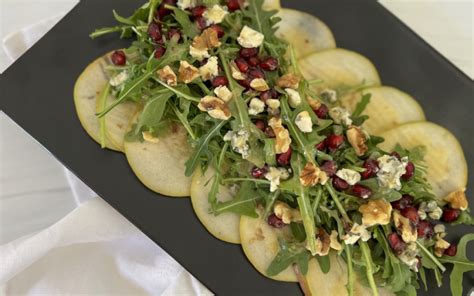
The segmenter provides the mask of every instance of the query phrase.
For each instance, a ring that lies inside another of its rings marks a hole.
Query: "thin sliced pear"
[[[77,114],[82,125],[85,130],[96,142],[100,143],[100,130],[99,121],[96,115],[97,98],[103,90],[109,79],[105,70],[105,67],[110,64],[109,53],[96,60],[86,67],[77,80],[74,89],[74,101]],[[105,142],[107,148],[118,151],[121,151],[120,147],[114,144],[111,140],[106,137]]]
[[[273,10],[277,10],[281,9],[281,7],[280,0],[264,0],[263,7],[262,5],[263,10],[267,10],[268,11]]]
[[[370,60],[358,53],[344,49],[336,48],[314,53],[307,56],[299,60],[298,64],[303,76],[308,80],[320,79],[324,82],[312,86],[315,91],[320,91],[326,88],[334,89],[340,92],[347,92],[362,86],[377,86],[381,84],[378,72]]]
[[[240,235],[239,230],[240,216],[234,213],[226,212],[217,216],[209,212],[208,195],[212,186],[212,182],[215,171],[213,168],[209,167],[204,174],[202,172],[200,168],[196,170],[192,179],[191,190],[191,200],[193,208],[198,218],[208,231],[214,236],[219,239],[230,243],[239,244],[240,242]],[[223,202],[232,199],[232,194],[228,188],[224,186],[220,186],[219,189],[218,200]]]
[[[158,143],[145,142],[125,142],[124,147],[125,154],[131,168],[141,182],[151,190],[164,195],[174,197],[186,197],[190,195],[191,181],[191,177],[185,177],[185,163],[191,156],[192,150],[187,141],[187,135],[186,130],[180,125],[176,124],[171,127],[172,130],[167,134],[159,139]]]
[[[336,48],[336,43],[333,34],[326,24],[313,15],[303,12],[291,9],[281,9],[277,16],[282,19],[277,26],[279,27],[276,33],[277,36],[285,40],[294,47],[297,60],[311,53],[327,49]]]
[[[298,280],[296,275],[291,266],[290,266],[276,276],[270,277],[266,274],[266,270],[280,250],[278,239],[280,237],[291,237],[291,232],[288,225],[281,229],[271,227],[263,218],[263,211],[259,210],[259,218],[253,218],[246,216],[241,216],[240,223],[240,234],[241,244],[244,252],[251,264],[263,275],[275,280],[289,282],[297,282]]]
[[[426,146],[426,151],[425,160],[427,167],[427,180],[431,185],[434,193],[438,198],[443,198],[451,192],[465,188],[467,183],[467,165],[463,150],[460,144],[454,135],[446,129],[436,124],[429,122],[406,123],[381,134],[385,141],[378,146],[387,151],[391,151],[398,142],[403,147],[409,149],[418,146]]]
[[[371,94],[370,102],[363,113],[370,118],[364,122],[364,128],[371,134],[376,135],[402,124],[410,122],[425,121],[426,119],[423,110],[416,100],[409,95],[395,88],[386,86],[372,87],[347,94],[340,98],[340,103],[352,113],[364,94]]]

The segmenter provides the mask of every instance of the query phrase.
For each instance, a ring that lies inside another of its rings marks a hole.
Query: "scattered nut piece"
[[[206,96],[204,97],[203,97],[198,105],[198,108],[202,111],[206,111],[211,117],[222,120],[226,120],[230,118],[231,114],[229,109],[227,105],[226,105],[224,101],[216,97],[210,96]]]
[[[282,223],[289,224],[292,222],[298,222],[302,221],[302,218],[299,210],[295,209],[292,208],[285,203],[280,201],[276,201],[274,207],[274,214],[284,222]]]
[[[331,238],[327,232],[322,228],[318,228],[318,232],[316,235],[316,255],[323,256],[325,256],[329,254],[331,243]]]
[[[303,186],[308,187],[314,186],[319,183],[324,184],[327,182],[328,178],[327,174],[323,171],[317,166],[313,163],[312,162],[308,162],[303,169],[300,174],[299,178],[300,182]]]
[[[209,58],[205,64],[198,69],[203,80],[204,81],[205,81],[209,80],[218,75],[218,58],[214,56]]]
[[[441,238],[438,238],[435,243],[434,252],[437,257],[442,257],[446,249],[449,248],[450,244],[450,243]]]
[[[365,226],[363,225],[358,225],[360,224],[356,223],[355,222],[350,231],[343,236],[342,239],[345,243],[345,244],[349,244],[353,245],[354,244],[360,239],[362,239],[362,241],[367,241],[371,238],[371,234],[367,230]]]
[[[159,78],[167,84],[171,86],[176,86],[177,84],[177,76],[169,65],[168,65],[163,68],[159,70],[158,71]]]
[[[230,63],[231,73],[233,78],[237,80],[244,80],[246,79],[246,75],[241,72],[240,71],[234,61],[231,61]]]
[[[269,90],[269,87],[265,80],[261,78],[256,78],[251,81],[250,85],[254,90],[261,91],[265,91]]]
[[[356,153],[357,156],[361,156],[365,154],[368,150],[368,147],[366,143],[366,139],[365,135],[359,127],[351,125],[347,131],[346,130],[346,135],[348,139],[349,142],[354,149]]]
[[[288,74],[286,74],[280,77],[277,82],[277,86],[284,88],[298,89],[299,85],[300,79],[296,74],[290,73]]]
[[[221,99],[226,103],[231,100],[233,95],[231,91],[229,90],[227,86],[223,85],[222,86],[218,86],[218,87],[214,89],[214,93]]]
[[[179,79],[181,81],[187,84],[198,78],[200,76],[199,71],[197,68],[190,64],[186,61],[180,61],[180,67],[178,71]]]
[[[362,213],[362,221],[364,226],[368,227],[373,226],[378,224],[383,225],[390,223],[392,208],[391,204],[384,199],[377,199],[375,200],[371,200],[366,204],[359,206],[359,212]]]
[[[272,128],[276,138],[275,145],[275,154],[279,154],[287,152],[289,148],[292,141],[289,135],[288,131],[282,124],[281,118],[274,117],[269,120],[268,125]]]
[[[307,96],[306,99],[308,103],[312,110],[316,110],[320,108],[322,104],[318,99],[315,99],[309,96]]]
[[[339,241],[338,238],[338,232],[334,230],[331,231],[330,240],[330,247],[335,250],[340,251],[338,250],[342,250],[342,246]]]
[[[412,224],[408,218],[404,217],[397,211],[393,211],[393,218],[395,226],[400,230],[403,241],[407,243],[414,242],[416,241],[417,237],[417,231],[416,227]]]

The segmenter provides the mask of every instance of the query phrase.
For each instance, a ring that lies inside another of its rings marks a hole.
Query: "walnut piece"
[[[339,250],[338,251],[342,249],[342,245],[340,243],[338,239],[338,232],[334,230],[331,231],[330,240],[330,247],[335,250]]]
[[[257,79],[253,79],[250,84],[251,88],[258,91],[265,91],[269,90],[269,87],[265,80],[261,78],[255,78]]]
[[[347,137],[349,142],[354,149],[355,151],[357,156],[361,156],[363,155],[368,151],[368,147],[366,143],[366,137],[362,130],[359,127],[351,125],[346,132]]]
[[[444,198],[449,204],[451,208],[455,209],[459,209],[463,211],[467,209],[468,207],[468,202],[465,193],[465,187],[464,189],[452,192],[446,197]]]
[[[296,74],[290,73],[288,74],[286,74],[280,77],[277,82],[277,86],[284,88],[298,89],[299,85],[300,79]]]
[[[292,208],[285,203],[284,202],[276,201],[274,207],[274,214],[284,222],[282,223],[289,224],[292,222],[298,222],[302,221],[301,215],[299,211],[300,210],[294,209]]]
[[[392,207],[390,203],[383,199],[378,199],[374,200],[371,200],[366,204],[359,206],[359,212],[362,213],[362,221],[364,226],[368,227],[379,224],[384,225],[390,223],[391,214],[392,210]]]
[[[328,255],[330,249],[331,243],[331,238],[327,232],[322,228],[318,228],[318,232],[316,235],[316,254],[320,256],[324,256]]]
[[[328,178],[327,174],[323,171],[317,166],[313,163],[312,162],[308,162],[303,169],[300,174],[299,178],[300,182],[303,186],[308,187],[314,186],[319,183],[324,184],[327,182]]]
[[[275,154],[279,154],[287,152],[290,147],[290,145],[292,140],[291,139],[288,131],[282,124],[281,118],[274,117],[269,120],[268,124],[272,129],[274,133],[276,138],[275,145]]]
[[[219,40],[217,31],[212,28],[209,28],[204,30],[201,34],[193,38],[192,47],[199,50],[207,50],[213,48],[218,47],[222,44]]]
[[[228,107],[223,100],[220,99],[216,97],[210,96],[206,96],[204,97],[203,97],[198,105],[198,108],[202,111],[206,111],[211,117],[222,120],[226,120],[230,118],[231,114],[231,113]]]
[[[163,68],[159,70],[158,69],[158,74],[159,78],[167,84],[171,86],[176,86],[177,84],[177,77],[176,75],[170,66],[169,67],[168,65]]]
[[[317,99],[315,99],[309,96],[307,96],[306,99],[308,103],[312,110],[318,110],[321,106],[322,105],[320,101]]]
[[[442,257],[444,254],[444,250],[445,250],[450,247],[450,243],[441,238],[438,238],[435,243],[434,252],[437,257]]]
[[[179,79],[181,81],[187,84],[198,78],[200,75],[199,69],[190,64],[186,61],[180,61],[180,67],[178,71]]]
[[[417,240],[417,231],[416,227],[412,224],[408,218],[402,216],[397,210],[393,211],[393,218],[395,226],[400,230],[403,241],[407,243],[414,242]]]

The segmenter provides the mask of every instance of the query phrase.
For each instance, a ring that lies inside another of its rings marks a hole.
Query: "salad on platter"
[[[382,86],[377,70],[367,58],[350,50],[337,48],[332,32],[321,20],[307,13],[280,7],[279,0],[149,0],[127,18],[113,11],[117,26],[98,29],[90,34],[93,39],[112,32],[131,40],[130,47],[107,53],[88,66],[76,81],[74,98],[77,114],[86,132],[104,148],[123,152],[138,179],[151,190],[170,197],[190,197],[196,215],[210,234],[226,242],[240,244],[250,263],[263,275],[277,281],[298,282],[305,295],[416,295],[418,289],[427,289],[427,270],[440,286],[447,265],[453,265],[450,280],[452,294],[462,296],[463,273],[474,271],[474,264],[466,255],[467,244],[474,239],[474,233],[467,233],[458,241],[448,241],[446,225],[473,224],[465,191],[467,183],[467,166],[461,146],[453,135],[441,126],[426,121],[422,108],[411,96],[393,87]]]

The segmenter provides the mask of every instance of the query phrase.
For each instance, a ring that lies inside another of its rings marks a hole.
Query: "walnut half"
[[[362,130],[359,127],[355,126],[350,126],[346,132],[347,137],[349,142],[354,149],[355,151],[357,156],[361,156],[365,154],[368,150],[368,147],[366,143],[366,137]]]

